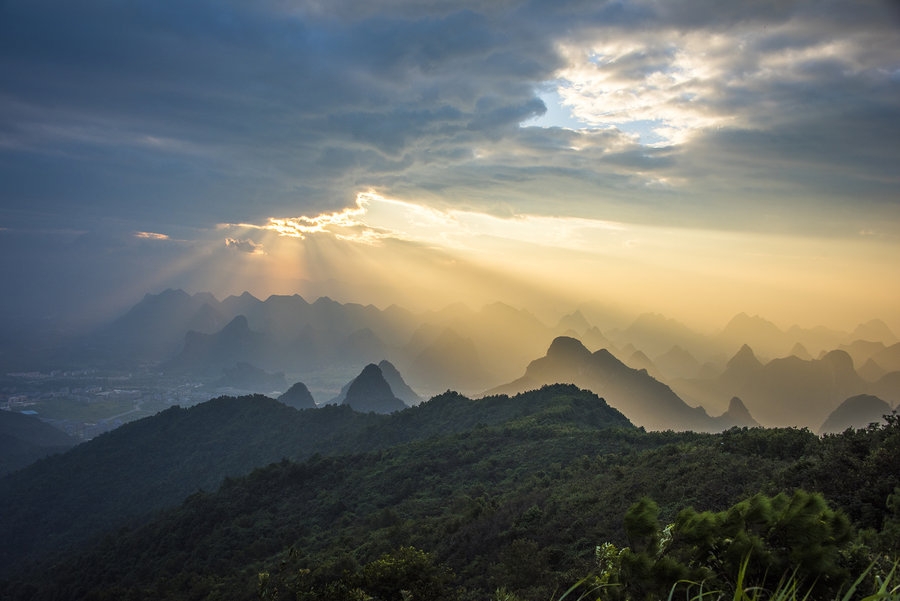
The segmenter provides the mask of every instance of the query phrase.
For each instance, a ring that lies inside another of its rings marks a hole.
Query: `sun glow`
[[[354,205],[341,211],[299,217],[273,217],[261,224],[224,224],[219,227],[232,242],[226,244],[231,256],[220,276],[238,281],[249,278],[258,290],[315,296],[327,295],[338,300],[431,309],[459,301],[475,305],[501,300],[512,305],[567,310],[583,301],[614,298],[635,310],[659,310],[663,298],[666,312],[696,325],[718,326],[739,311],[756,312],[801,323],[814,318],[833,323],[834,313],[848,314],[862,306],[853,290],[881,288],[876,303],[888,308],[899,291],[886,275],[893,269],[876,239],[833,240],[653,226],[586,218],[525,214],[501,216],[469,210],[433,208],[370,191],[358,194]]]

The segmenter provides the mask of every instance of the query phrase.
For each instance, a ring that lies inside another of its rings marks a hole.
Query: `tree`
[[[447,567],[435,563],[432,555],[413,547],[403,547],[394,552],[386,554],[378,559],[367,564],[363,567],[360,579],[361,588],[373,597],[382,601],[444,601],[454,598],[448,589],[453,576]]]
[[[772,591],[787,577],[819,596],[832,597],[848,583],[849,575],[842,563],[842,552],[851,540],[850,521],[840,512],[830,509],[821,495],[798,490],[789,496],[783,493],[773,497],[758,494],[722,512],[700,512],[688,507],[679,513],[674,523],[660,530],[658,522],[658,508],[652,500],[643,499],[629,508],[624,521],[630,546],[620,551],[608,544],[598,547],[598,558],[601,562],[601,582],[618,585],[611,594],[628,599],[666,598],[676,583],[702,583],[706,590],[714,589],[731,592],[742,586],[758,586]]]

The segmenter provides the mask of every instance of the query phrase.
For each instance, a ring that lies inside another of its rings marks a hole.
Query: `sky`
[[[419,310],[461,301],[474,306],[498,300],[552,319],[586,302],[661,313],[700,327],[721,328],[734,313],[760,314],[780,324],[845,328],[879,317],[900,334],[900,6],[891,0],[716,2],[705,0],[586,1],[240,0],[0,0],[0,268],[2,320],[18,323],[47,320],[84,325],[114,316],[149,294],[172,288],[216,294],[292,294]]]

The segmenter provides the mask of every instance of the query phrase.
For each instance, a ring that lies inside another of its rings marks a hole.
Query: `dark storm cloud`
[[[523,34],[475,12],[459,10],[407,18],[402,10],[342,20],[329,15],[294,15],[269,12],[239,3],[213,2],[57,3],[58,2],[7,2],[0,27],[3,79],[12,83],[1,98],[5,176],[16,185],[13,164],[27,151],[29,160],[54,162],[45,156],[65,152],[67,159],[58,161],[65,187],[96,190],[92,177],[107,179],[113,169],[125,185],[133,179],[186,181],[189,193],[152,187],[154,196],[203,204],[213,210],[242,201],[233,194],[196,195],[191,182],[215,188],[219,179],[245,178],[245,185],[227,185],[251,198],[264,197],[271,206],[250,209],[253,203],[242,204],[248,217],[285,209],[297,200],[295,180],[302,180],[303,200],[314,207],[348,203],[354,192],[317,176],[323,146],[337,162],[379,171],[379,160],[371,162],[359,147],[395,156],[456,131],[496,133],[544,110],[530,86],[551,74],[556,65],[547,40],[519,37]],[[45,201],[58,211],[61,191],[31,194],[28,203]],[[131,214],[130,201],[114,186],[108,193],[123,214]],[[65,171],[69,156],[79,162],[79,177]],[[191,162],[182,174],[174,163]],[[147,144],[148,136],[169,143]],[[350,156],[336,157],[338,148]]]
[[[505,161],[481,163],[530,180],[524,169],[568,169],[573,189],[591,194],[618,187],[628,161],[652,178],[669,174],[670,165],[648,160],[648,153],[595,148],[596,136],[569,145],[594,149],[577,157],[562,148],[534,160],[517,125],[547,110],[534,91],[567,64],[557,44],[647,40],[603,65],[604,77],[635,83],[672,74],[679,56],[678,35],[724,36],[715,58],[725,81],[686,82],[685,94],[646,109],[650,113],[682,107],[704,117],[739,116],[732,129],[789,131],[796,115],[830,111],[874,92],[864,79],[871,64],[890,69],[892,31],[878,2],[851,7],[843,3],[712,3],[701,0],[670,2],[533,2],[461,3],[386,2],[382,3],[194,2],[68,3],[37,0],[4,3],[0,29],[0,65],[9,84],[0,97],[0,160],[7,206],[62,212],[75,205],[70,218],[98,214],[195,223],[259,219],[274,214],[310,213],[352,203],[355,193],[368,185],[435,188],[432,178],[439,168],[486,174],[488,169],[468,162],[486,145]],[[788,71],[770,80],[757,76],[770,67],[760,61],[788,52],[802,53],[820,43],[826,33],[839,42],[862,34],[883,44],[880,52],[858,44],[849,46],[851,55],[797,56]],[[896,80],[878,93],[889,99],[896,91]],[[553,130],[538,133],[552,141]],[[807,152],[823,147],[820,139]],[[507,187],[512,176],[499,178]],[[614,119],[605,127],[623,125]]]

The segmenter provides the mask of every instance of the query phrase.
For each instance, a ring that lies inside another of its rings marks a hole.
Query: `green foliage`
[[[659,508],[655,502],[647,497],[642,497],[639,501],[630,507],[624,518],[624,528],[630,547],[635,551],[639,553],[655,554],[658,550],[659,536],[659,524],[658,520]]]
[[[413,596],[415,586],[464,601],[553,599],[570,590],[566,598],[667,597],[674,582],[684,580],[677,593],[750,590],[762,580],[773,591],[786,570],[803,569],[792,582],[812,587],[811,574],[838,568],[824,585],[861,573],[876,559],[859,591],[886,577],[900,551],[897,471],[893,467],[897,424],[820,438],[796,429],[735,429],[720,435],[674,432],[645,432],[626,425],[595,395],[564,385],[514,397],[495,397],[474,401],[449,393],[394,416],[366,416],[338,407],[300,412],[271,406],[264,400],[244,406],[232,401],[163,414],[137,427],[130,452],[114,436],[78,451],[109,463],[108,450],[156,467],[157,486],[167,486],[166,469],[185,478],[203,457],[215,458],[215,453],[263,457],[277,446],[255,430],[262,423],[287,450],[264,467],[232,474],[203,493],[194,488],[181,504],[124,528],[107,529],[105,538],[71,553],[7,573],[8,582],[0,582],[0,599],[38,601],[54,599],[294,599],[331,601]],[[63,465],[95,486],[103,482],[72,458],[65,464],[43,461],[44,478],[27,482],[48,492],[68,485],[86,497],[80,508],[90,516],[97,492],[80,489],[60,473]],[[217,428],[233,448],[218,448],[213,435],[172,442],[187,435],[189,422]],[[182,449],[186,465],[174,467],[165,449],[155,458],[148,451],[153,436]],[[13,497],[3,497],[10,516],[24,516]],[[121,486],[133,481],[112,469],[106,476]],[[27,515],[52,524],[55,513]],[[0,537],[11,555],[19,541]],[[746,554],[755,558],[740,571]],[[638,589],[621,586],[629,577]],[[131,495],[151,494],[146,486]]]
[[[676,582],[701,582],[709,589],[736,593],[748,584],[768,590],[776,589],[779,582],[789,578],[796,586],[813,592],[819,598],[835,595],[848,585],[849,573],[842,563],[844,551],[851,539],[851,526],[845,515],[829,508],[822,495],[799,490],[790,495],[782,493],[772,497],[758,494],[721,512],[698,512],[691,508],[683,509],[671,525],[660,531],[656,523],[656,506],[651,500],[643,499],[631,507],[624,517],[630,546],[617,554],[608,547],[598,550],[599,559],[604,562],[605,580],[621,585],[620,594],[628,599],[664,598]]]
[[[0,481],[0,541],[0,576],[14,573],[23,560],[38,558],[86,541],[99,531],[137,523],[158,509],[175,506],[197,490],[215,491],[226,478],[247,475],[254,469],[285,458],[302,461],[317,453],[324,455],[362,453],[435,436],[467,431],[478,425],[505,425],[511,428],[530,427],[537,421],[564,428],[591,429],[617,427],[633,428],[625,418],[592,393],[567,385],[559,385],[512,397],[493,397],[476,402],[456,393],[448,393],[394,416],[357,413],[345,405],[298,411],[265,396],[220,397],[187,409],[172,407],[151,418],[133,422],[72,449],[69,453],[44,460]]]
[[[412,547],[403,547],[395,552],[386,554],[363,567],[361,574],[361,588],[374,598],[383,601],[403,601],[408,598],[418,601],[444,601],[452,598],[449,585],[452,580],[452,574],[446,567],[436,564],[432,555]]]
[[[360,568],[352,558],[344,556],[313,569],[301,567],[303,561],[298,552],[292,548],[274,571],[262,571],[257,574],[258,598],[264,601],[361,601],[368,600],[391,601],[450,601],[455,598],[451,584],[453,575],[446,566],[436,563],[432,555],[414,547],[402,547],[392,552],[386,553]]]

